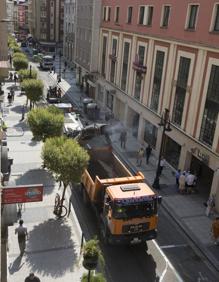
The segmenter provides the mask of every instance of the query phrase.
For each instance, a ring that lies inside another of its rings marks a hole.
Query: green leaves
[[[79,183],[82,175],[84,171],[88,164],[89,158],[88,154],[76,141],[72,139],[68,139],[62,136],[63,137],[58,137],[50,138],[46,139],[42,152],[42,157],[44,161],[45,166],[55,175],[56,179],[63,182],[66,187],[70,183]]]
[[[63,132],[64,118],[64,117],[61,111],[55,107],[51,106],[47,108],[39,108],[33,109],[29,112],[27,117],[28,123],[35,139],[38,140],[43,140],[43,141],[50,137],[61,136]]]
[[[26,58],[19,56],[15,56],[13,59],[13,64],[16,71],[20,70],[21,69],[27,69],[28,67],[28,60]]]
[[[21,84],[21,86],[24,90],[27,97],[30,101],[36,103],[34,102],[40,101],[43,95],[43,82],[41,80],[33,79],[25,79]]]
[[[22,69],[18,71],[19,77],[22,77],[22,79],[29,79],[30,77],[30,70],[26,69]],[[37,77],[37,71],[35,70],[31,70],[31,75],[32,79],[36,79]]]

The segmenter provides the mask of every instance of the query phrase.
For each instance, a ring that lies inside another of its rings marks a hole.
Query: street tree
[[[67,186],[71,183],[75,184],[81,182],[81,177],[84,171],[88,164],[89,158],[87,151],[78,144],[76,140],[67,138],[62,136],[63,137],[57,137],[51,138],[47,138],[42,149],[42,157],[45,167],[54,175],[56,180],[63,184],[64,187],[60,204],[61,207],[64,201],[65,193]],[[60,209],[60,214],[62,212]]]
[[[43,83],[41,80],[35,79],[25,79],[21,84],[21,88],[24,90],[28,100],[30,100],[30,110],[35,104],[35,103],[41,100],[43,96]]]
[[[17,52],[13,54],[13,60],[16,58],[22,58],[27,60],[27,56],[22,52]]]
[[[33,134],[35,140],[40,140],[44,141],[48,138],[50,137],[61,136],[63,132],[64,119],[64,115],[63,114],[60,110],[53,106],[48,106],[50,107],[44,108],[41,107],[33,109],[28,113],[27,118],[28,123]]]
[[[37,79],[37,71],[35,70],[31,70],[31,72],[30,74],[30,70],[26,69],[22,69],[18,71],[18,74],[20,78],[21,82],[25,79],[29,79],[31,75],[32,80],[33,79]]]
[[[28,61],[27,59],[22,57],[16,57],[18,56],[14,57],[13,58],[13,64],[16,71],[19,71],[21,69],[27,69],[28,67]]]

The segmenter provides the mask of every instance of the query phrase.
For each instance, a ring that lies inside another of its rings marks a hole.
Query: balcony
[[[116,62],[117,60],[117,56],[113,54],[110,54],[109,57],[113,62]]]

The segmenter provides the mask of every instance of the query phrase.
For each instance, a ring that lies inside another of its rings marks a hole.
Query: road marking
[[[161,249],[168,249],[173,248],[186,247],[189,245],[185,244],[180,244],[178,245],[172,245],[160,246]]]
[[[165,268],[160,277],[160,280],[158,281],[162,282],[165,277],[168,267],[169,266],[173,273],[174,273],[177,280],[177,282],[183,282],[182,278],[180,276],[171,263],[167,258],[163,252],[161,248],[160,248],[155,240],[152,240],[152,241],[157,249],[160,253],[163,258],[164,258],[165,262]]]

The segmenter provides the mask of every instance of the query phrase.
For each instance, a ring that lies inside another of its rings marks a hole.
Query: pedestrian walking
[[[25,116],[25,106],[23,104],[21,111],[22,117],[21,115],[21,120],[24,120]]]
[[[144,148],[142,147],[138,150],[137,154],[137,158],[136,162],[137,166],[141,166],[143,157],[144,155]]]
[[[40,282],[40,280],[36,275],[35,277],[34,273],[30,273],[29,276],[26,277],[24,282]]]
[[[126,130],[123,130],[120,135],[120,142],[121,148],[125,148],[124,149],[126,148],[127,134]]]
[[[180,175],[179,180],[179,193],[184,194],[185,193],[185,189],[186,179],[185,172],[184,172]]]
[[[219,217],[217,217],[213,220],[211,229],[214,242],[214,244],[219,246]]]
[[[57,93],[57,97],[60,98],[62,97],[62,93],[61,88],[58,88]]]
[[[14,81],[16,86],[17,79],[18,81],[18,77],[15,71],[14,76]]]
[[[12,103],[12,96],[10,92],[9,92],[7,97],[8,101],[8,104],[11,105]]]
[[[151,155],[152,149],[152,148],[149,143],[146,149],[146,164],[150,163],[149,162],[149,159]]]
[[[161,175],[164,167],[166,163],[165,159],[163,158],[165,157],[161,157],[161,159],[159,165],[159,175]]]
[[[9,76],[9,77],[12,82],[13,78],[13,73],[11,72],[10,71]]]
[[[19,222],[19,226],[15,229],[15,234],[18,234],[18,242],[20,250],[20,255],[23,255],[26,245],[27,233],[27,228],[23,226],[23,221],[22,218]]]
[[[182,170],[178,169],[175,174],[176,182],[177,187],[179,187],[179,178],[181,174],[181,171]]]
[[[14,100],[14,98],[15,92],[13,88],[12,87],[10,91],[12,103]]]
[[[206,204],[206,216],[208,217],[213,214],[215,206],[215,194],[214,194],[210,195],[210,196]]]

